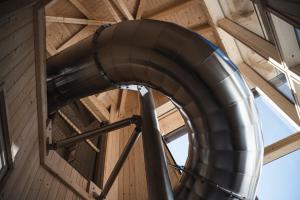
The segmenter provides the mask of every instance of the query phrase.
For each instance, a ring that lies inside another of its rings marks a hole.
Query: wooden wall
[[[7,111],[9,133],[12,144],[12,149],[14,160],[14,165],[8,178],[4,185],[0,190],[0,199],[9,199],[11,200],[24,199],[32,200],[37,199],[81,199],[75,194],[40,164],[37,118],[36,77],[36,67],[35,63],[34,38],[33,25],[34,27],[33,11],[33,7],[27,7],[0,19],[0,82],[4,82],[5,96]],[[71,179],[81,187],[85,189],[88,182],[55,153],[51,152],[49,155],[53,164],[59,165],[61,170],[70,175]]]

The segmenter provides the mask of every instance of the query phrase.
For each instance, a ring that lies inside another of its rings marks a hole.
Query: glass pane
[[[259,74],[273,86],[283,95],[292,102],[295,103],[295,102],[291,89],[284,73],[283,73],[272,65],[269,61],[265,59],[242,43],[237,40],[235,40],[237,44],[244,61],[253,69]]]
[[[295,28],[295,30],[298,42],[298,43],[300,47],[300,29],[299,28]]]
[[[255,101],[258,111],[262,128],[263,138],[264,142],[264,146],[267,146],[280,140],[294,133],[300,129],[298,128],[293,125],[286,119],[281,114],[274,106],[270,101],[270,100],[265,97],[261,95],[260,95],[255,98]]]
[[[300,171],[299,167],[300,159],[300,150],[289,154],[264,166],[263,167],[262,173],[257,193],[259,200],[300,200],[300,192],[299,188],[300,182]]]
[[[219,0],[220,3],[224,13],[226,17],[237,23],[242,26],[251,31],[264,38],[265,38],[265,34],[264,34],[262,29],[261,24],[257,16],[257,14],[252,2],[249,0]]]
[[[188,134],[186,134],[178,138],[167,144],[168,147],[177,164],[180,166],[184,166],[188,156],[189,141],[188,140]]]

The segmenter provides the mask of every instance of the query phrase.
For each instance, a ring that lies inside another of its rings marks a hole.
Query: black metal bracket
[[[73,136],[51,143],[47,140],[47,150],[55,150],[59,148],[67,146],[71,144],[80,142],[94,137],[100,135],[106,134],[109,132],[123,128],[132,124],[135,124],[138,128],[140,131],[141,127],[140,129],[142,122],[141,117],[137,115],[133,115],[132,117],[115,122],[110,124],[106,124],[98,128],[93,130],[87,131],[79,135]]]

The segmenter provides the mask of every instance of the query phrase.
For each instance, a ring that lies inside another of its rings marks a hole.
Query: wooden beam
[[[170,111],[177,108],[175,106],[171,101],[169,101],[159,106],[155,109],[158,119],[159,118]]]
[[[82,29],[72,37],[59,47],[57,50],[59,52],[69,47],[86,38],[91,35],[96,31],[98,27],[96,26],[86,26]]]
[[[94,115],[97,120],[101,122],[104,121],[109,121],[110,114],[106,108],[101,101],[98,101],[96,96],[94,95],[87,97],[80,100],[87,109]]]
[[[77,0],[69,0],[79,11],[89,19],[94,19],[94,17],[89,10],[86,9],[86,8],[82,3]]]
[[[264,165],[269,163],[288,154],[300,149],[300,132],[298,132],[277,142],[273,144],[266,147],[264,153]]]
[[[77,134],[82,134],[82,131],[67,117],[60,109],[58,112],[61,117],[66,121],[64,122],[67,122]],[[90,139],[86,139],[85,141],[94,151],[98,153],[100,152],[99,148],[97,148],[97,147]]]
[[[159,19],[168,15],[177,13],[179,11],[185,9],[189,7],[191,7],[199,3],[198,1],[194,0],[189,0],[185,1],[180,1],[180,3],[178,3],[169,7],[169,8],[162,10],[152,14],[148,15],[142,18]]]
[[[122,20],[119,16],[115,9],[110,1],[111,0],[103,0],[108,10],[109,10],[116,22],[121,22]]]
[[[162,135],[169,133],[174,130],[185,125],[184,119],[182,117],[179,111],[178,110],[174,110],[170,112],[162,117],[158,119],[160,130]]]
[[[223,19],[222,19],[217,22],[218,26],[228,33],[229,34],[241,42],[245,44],[263,57],[268,60],[271,58],[276,61],[280,63],[280,57],[278,52],[275,46],[266,40],[253,33],[240,25],[232,21],[225,18]]]
[[[46,16],[46,22],[59,23],[75,24],[90,25],[99,26],[104,24],[108,24],[115,23],[111,21],[95,20],[90,19],[74,18],[63,17],[55,16]]]
[[[129,11],[123,0],[112,0],[120,11],[128,20],[132,20],[134,19],[132,15]]]
[[[146,2],[146,0],[139,0],[139,2],[137,10],[135,19],[141,19],[142,15],[143,15],[144,9]]]
[[[56,54],[57,52],[58,54],[58,50],[51,44],[53,43],[48,42],[50,41],[46,39],[46,49],[48,53],[52,56]]]
[[[117,108],[119,112],[119,114],[123,115],[125,114],[125,110],[126,102],[127,98],[128,90],[120,90],[120,94],[121,92],[118,103]]]
[[[300,123],[298,115],[294,104],[293,104],[289,101],[271,85],[264,79],[254,70],[249,66],[245,63],[242,63],[238,65],[238,67],[240,71],[245,78],[249,80],[264,93],[269,97],[270,97],[275,104],[292,120],[299,125]]]
[[[203,33],[203,35],[205,34],[213,31],[213,28],[207,23],[203,24],[201,24],[196,26],[190,27],[191,31],[192,29],[193,31],[198,33],[202,35]]]

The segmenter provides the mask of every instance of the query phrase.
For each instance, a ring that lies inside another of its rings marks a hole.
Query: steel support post
[[[67,146],[71,144],[76,143],[98,136],[102,134],[106,134],[109,132],[128,126],[132,124],[140,124],[140,120],[141,120],[139,116],[133,116],[133,117],[118,121],[111,124],[109,124],[93,130],[85,132],[79,135],[74,136],[61,140],[55,142],[51,144],[48,144],[48,149],[50,150],[59,148]]]
[[[118,175],[132,148],[136,142],[141,133],[140,126],[137,126],[134,130],[126,145],[123,150],[122,154],[121,154],[119,159],[113,169],[107,181],[106,182],[104,187],[99,197],[97,197],[97,200],[101,200],[105,199],[115,180]]]
[[[155,108],[151,90],[145,87],[139,89],[141,96],[141,105],[142,109],[141,113],[142,119],[142,134],[144,153],[146,175],[148,188],[149,200],[172,200],[174,199],[166,162],[166,159],[163,147],[161,135],[159,131],[158,124],[155,112]]]

